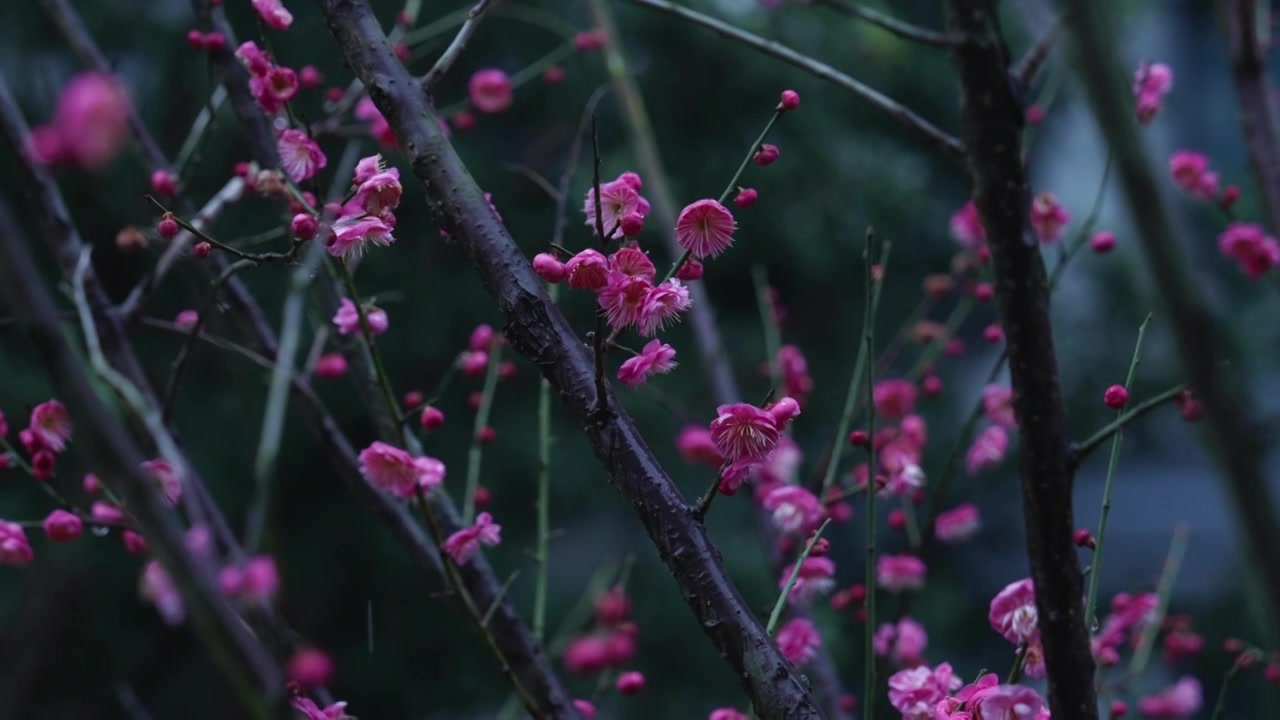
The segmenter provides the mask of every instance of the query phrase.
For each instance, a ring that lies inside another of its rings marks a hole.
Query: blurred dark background
[[[794,429],[809,472],[832,433],[856,350],[862,314],[861,255],[867,225],[894,244],[879,322],[882,334],[901,325],[917,304],[924,275],[947,271],[956,247],[947,232],[948,216],[968,198],[964,176],[854,97],[782,63],[660,14],[612,2],[630,66],[645,96],[678,205],[719,193],[785,87],[799,91],[803,103],[772,135],[782,159],[770,168],[749,167],[744,183],[760,190],[760,203],[736,213],[741,227],[735,249],[709,265],[706,283],[746,398],[763,397],[769,385],[758,369],[766,353],[750,270],[762,264],[787,310],[782,339],[805,350],[817,389]],[[474,630],[424,582],[389,536],[343,489],[298,421],[290,416],[269,534],[284,577],[278,609],[307,640],[332,653],[339,669],[331,690],[360,718],[490,718],[507,702],[507,684]],[[235,718],[234,700],[189,631],[167,628],[137,594],[140,559],[123,551],[117,534],[54,547],[29,529],[38,559],[25,569],[0,569],[0,718],[115,718],[138,706],[157,718]],[[1198,433],[1169,406],[1127,432],[1114,498],[1102,594],[1153,589],[1176,522],[1187,522],[1193,534],[1170,611],[1192,614],[1207,651],[1175,668],[1156,662],[1141,686],[1153,691],[1190,672],[1204,681],[1207,718],[1227,664],[1220,641],[1232,635],[1266,646],[1239,551],[1236,522]],[[733,675],[701,633],[630,510],[609,486],[576,429],[555,412],[550,628],[558,628],[596,574],[631,562],[629,586],[641,635],[634,668],[647,674],[649,689],[633,699],[606,698],[599,717],[702,718],[715,707],[745,704]],[[1178,360],[1120,195],[1107,192],[1099,228],[1116,231],[1120,247],[1108,257],[1081,254],[1055,297],[1055,327],[1071,428],[1081,438],[1113,417],[1099,402],[1104,387],[1124,380],[1137,328],[1146,312],[1156,312],[1135,390],[1139,399],[1180,381]],[[389,312],[392,328],[380,341],[398,392],[433,388],[476,324],[502,321],[460,249],[441,240],[405,165],[405,193],[394,244],[360,266],[359,286]],[[1262,218],[1243,150],[1222,35],[1211,2],[1117,3],[1128,65],[1151,58],[1171,64],[1177,79],[1164,111],[1145,135],[1156,167],[1176,148],[1207,152],[1224,181],[1242,186],[1241,218]],[[555,202],[516,166],[558,179],[587,97],[608,78],[599,52],[568,53],[561,85],[534,80],[518,88],[513,109],[453,135],[456,148],[530,256],[549,241]],[[988,601],[1002,586],[1027,574],[1013,456],[997,470],[955,483],[948,506],[968,498],[981,506],[985,527],[974,541],[936,555],[916,615],[930,630],[929,661],[951,661],[964,679],[1011,663],[1011,649],[985,622]],[[714,0],[690,5],[830,62],[950,130],[958,128],[958,92],[945,51],[908,44],[817,4]],[[169,156],[176,155],[210,90],[204,57],[183,40],[195,21],[186,1],[74,2]],[[268,376],[234,355],[200,346],[189,370],[175,413],[185,446],[236,525],[247,509]],[[519,374],[499,387],[482,471],[505,542],[487,553],[502,577],[521,571],[510,592],[522,608],[532,607],[536,479],[536,370],[518,359]],[[1233,334],[1240,370],[1266,416],[1278,412],[1274,288],[1247,282],[1213,245],[1222,222],[1212,209],[1175,197],[1175,219],[1200,284]],[[151,226],[147,172],[138,150],[130,146],[99,172],[59,170],[60,185],[111,295],[120,299],[159,254],[118,252],[113,238],[124,225]],[[1079,228],[1098,190],[1107,155],[1060,52],[1041,76],[1053,99],[1032,146],[1034,189],[1057,193]],[[0,7],[0,66],[32,125],[49,118],[61,87],[81,66],[39,4],[23,2]],[[487,66],[518,72],[593,24],[586,1],[504,3],[539,9],[556,21],[544,26],[497,13],[487,20],[437,95],[442,107],[464,98],[470,72]],[[703,492],[708,471],[683,465],[672,442],[684,423],[670,397],[701,423],[713,418],[714,407],[686,325],[668,333],[682,366],[650,391],[626,393],[629,407],[655,451],[688,496]],[[937,473],[998,352],[980,337],[994,310],[983,306],[959,329],[969,352],[939,365],[946,392],[921,404],[932,436],[926,472]],[[742,592],[764,617],[778,594],[744,498],[716,504],[709,525]],[[0,325],[0,405],[17,433],[31,407],[51,395],[42,361],[18,329]],[[294,28],[268,36],[279,63],[318,66],[329,85],[346,86],[351,76],[312,2],[289,0]],[[466,397],[480,382],[459,378],[440,403],[449,420],[426,448],[449,464],[449,488],[461,493],[472,420]],[[201,203],[249,156],[233,116],[223,108],[187,190]],[[847,688],[860,694],[862,626],[819,601],[815,612]],[[616,100],[608,95],[598,114],[604,178],[638,168]],[[32,482],[12,471],[0,475],[0,518],[38,521],[52,508]],[[150,305],[148,315],[164,319],[201,304],[207,290],[195,273],[179,267]],[[374,435],[348,379],[318,382],[321,394],[359,447]],[[261,233],[279,222],[269,203],[248,198],[216,221],[214,235],[226,239]],[[830,532],[843,586],[862,581],[862,512]],[[161,385],[181,341],[171,333],[139,326],[132,339],[152,378]],[[1096,527],[1106,451],[1083,466],[1077,484],[1077,525]],[[1006,4],[1006,27],[1016,54],[1027,48],[1049,16],[1032,4]],[[1229,717],[1262,717],[1270,705],[1257,672],[1238,678]],[[287,270],[265,266],[244,276],[278,323]],[[571,187],[568,245],[578,249],[589,239],[577,206],[590,181],[588,152]],[[871,2],[920,25],[942,27],[939,2]],[[260,36],[248,1],[226,7],[242,40]],[[590,298],[570,292],[565,311],[584,332],[590,324]],[[425,44],[410,70],[425,72],[453,30]],[[322,90],[310,90],[295,105],[303,117],[320,118]],[[92,468],[72,452],[58,468],[74,484]],[[326,186],[348,139],[326,138]],[[466,4],[429,2],[419,27]],[[207,330],[235,336],[229,317],[218,313]],[[27,233],[55,278],[50,255],[28,221]],[[664,257],[656,226],[641,237],[657,258]],[[13,168],[3,168],[4,193],[17,201]],[[886,530],[881,547],[901,549],[906,538]],[[590,697],[595,679],[574,679],[575,694]],[[388,26],[401,5],[376,2]],[[916,358],[913,349],[892,370],[903,374]],[[953,300],[930,315],[941,322]]]

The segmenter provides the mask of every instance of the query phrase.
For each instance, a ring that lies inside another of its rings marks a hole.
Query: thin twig
[[[876,444],[873,440],[868,443],[868,476],[865,495],[866,510],[865,535],[865,596],[866,625],[864,655],[864,717],[873,718],[876,698],[876,662],[874,637],[876,625],[876,527],[877,461]],[[859,352],[867,369],[864,386],[867,415],[867,431],[869,439],[875,437],[876,410],[874,401],[875,363],[868,360],[875,357],[874,337],[875,309],[878,287],[884,283],[876,279],[874,251],[875,235],[873,229],[869,227],[866,234],[865,263],[865,281],[863,339],[863,349]],[[883,248],[882,269],[889,249],[887,244]]]
[[[1109,464],[1104,486],[1103,497],[1091,568],[1086,601],[1085,620],[1086,627],[1092,628],[1096,610],[1097,593],[1100,583],[1101,569],[1106,539],[1106,531],[1111,505],[1111,493],[1117,468],[1123,436],[1122,428],[1118,428],[1114,433]],[[1147,328],[1152,314],[1148,314],[1140,326],[1137,341],[1124,387],[1128,391],[1132,388],[1141,357],[1142,348]],[[1124,410],[1118,410],[1117,414],[1122,414]]]
[[[773,634],[790,594],[799,576],[802,566],[814,549],[832,518],[827,518],[817,529],[806,544],[802,552],[796,559],[791,572],[783,586],[769,617],[766,627],[766,632]]]
[[[499,0],[478,0],[468,13],[465,21],[453,40],[422,80],[423,91],[429,95],[433,92],[436,86],[444,77],[465,49],[467,44],[475,33],[486,14],[492,7],[498,4]]]
[[[1163,627],[1172,595],[1181,567],[1189,539],[1190,529],[1184,522],[1176,526],[1157,587],[1157,607],[1142,631],[1127,671],[1127,678],[1135,678],[1141,676],[1149,661],[1158,635]]]
[[[1053,46],[1064,27],[1065,15],[1070,10],[1065,10],[1054,19],[1052,24],[1036,42],[1014,66],[1011,70],[1011,74],[1016,78],[1023,92],[1027,91],[1034,80],[1037,73],[1041,69],[1051,53]]]
[[[474,422],[473,431],[468,456],[467,474],[463,500],[463,512],[462,521],[464,525],[471,525],[475,516],[476,501],[475,496],[478,489],[485,442],[483,436],[487,427],[498,381],[501,362],[501,336],[494,336],[488,355],[488,365]]]
[[[184,341],[172,364],[170,373],[161,402],[161,417],[167,424],[171,416],[178,389],[186,364],[190,357],[197,337],[203,328],[216,303],[218,293],[222,285],[237,272],[257,265],[256,261],[244,259],[229,265],[215,280],[204,303],[198,313],[196,322],[190,331],[190,335]]]
[[[1122,432],[1125,427],[1158,407],[1175,399],[1188,388],[1186,384],[1177,384],[1121,413],[1116,419],[1097,431],[1086,439],[1073,445],[1070,450],[1069,461],[1073,466],[1078,466],[1086,457],[1112,437]]]
[[[145,304],[166,274],[186,253],[196,237],[195,233],[184,230],[168,242],[157,264],[139,282],[120,305],[119,313],[130,322],[141,312]],[[243,195],[245,184],[243,178],[233,176],[188,222],[199,231],[205,232],[227,206],[239,200]]]
[[[905,40],[934,47],[950,48],[963,42],[963,38],[924,28],[899,20],[888,15],[848,0],[822,0],[823,4],[869,23]]]
[[[798,67],[849,92],[902,124],[926,144],[957,163],[964,162],[964,148],[958,139],[941,130],[902,105],[872,88],[837,70],[776,42],[764,39],[718,20],[663,0],[627,0],[634,4],[665,12],[709,29],[726,38],[733,40]]]

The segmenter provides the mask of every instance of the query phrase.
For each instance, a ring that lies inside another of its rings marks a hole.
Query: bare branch
[[[677,259],[684,251],[675,234],[677,209],[643,98],[629,71],[618,31],[606,0],[589,0],[595,23],[607,36],[603,52],[614,93],[621,105],[653,208],[670,256]],[[688,317],[714,402],[718,405],[742,402],[742,396],[728,362],[710,298],[702,282],[687,283],[692,299]],[[840,706],[845,693],[837,668],[827,648],[819,646],[814,658],[805,666],[822,695],[827,716],[833,720],[847,720],[851,715]],[[781,550],[777,531],[771,519],[771,513],[758,503],[751,502],[757,531],[773,575],[781,575],[789,560]],[[812,615],[804,605],[794,605],[791,610],[794,617],[812,620]]]
[[[433,92],[435,87],[450,69],[464,50],[467,44],[475,33],[486,14],[494,6],[501,0],[478,0],[468,13],[467,18],[453,40],[436,62],[423,78],[422,83],[423,91],[429,95]]]
[[[1000,31],[995,8],[988,0],[947,0],[951,29],[970,39],[952,52],[962,85],[965,144],[974,197],[988,235],[1007,346],[1022,453],[1022,488],[1027,550],[1034,585],[1049,684],[1049,702],[1053,715],[1090,720],[1097,718],[1093,660],[1081,601],[1083,585],[1073,540],[1072,473],[1068,463],[1068,439],[1049,312],[1049,285],[1038,245],[1028,232],[1029,192],[1022,157],[1021,139],[1025,111],[1010,81],[1009,52]]]
[[[1232,73],[1241,113],[1245,141],[1249,156],[1269,218],[1272,232],[1280,232],[1280,116],[1280,111],[1277,107],[1273,85],[1266,66],[1266,53],[1259,41],[1258,3],[1253,0],[1228,0],[1223,3],[1224,19],[1231,53]],[[1262,22],[1269,22],[1269,15]]]
[[[760,52],[778,58],[848,91],[905,126],[918,138],[947,157],[958,162],[964,162],[964,148],[959,140],[936,127],[904,106],[846,74],[773,41],[764,39],[708,16],[662,0],[627,0],[634,4],[665,12],[709,29],[726,38],[746,45]]]
[[[1180,383],[1132,407],[1122,415],[1081,442],[1073,444],[1070,450],[1069,463],[1073,468],[1077,466],[1091,453],[1126,427],[1158,407],[1174,399],[1186,389],[1186,385]]]
[[[548,297],[540,279],[491,208],[436,123],[436,117],[421,94],[404,90],[413,87],[412,79],[395,58],[368,4],[357,0],[317,0],[349,64],[366,85],[369,95],[389,122],[424,186],[437,222],[468,252],[484,283],[507,319],[503,332],[514,348],[541,370],[586,436],[614,485],[632,505],[705,632],[734,669],[762,718],[816,718],[822,716],[797,672],[783,656],[732,583],[704,526],[693,519],[689,506],[654,457],[616,397],[610,391],[602,400],[609,415],[595,412],[594,368],[591,353]]]
[[[1095,116],[1116,158],[1118,171],[1147,260],[1170,318],[1190,386],[1202,404],[1212,452],[1220,466],[1239,519],[1247,555],[1265,590],[1272,622],[1280,620],[1280,566],[1273,548],[1280,547],[1280,531],[1262,465],[1267,446],[1247,394],[1241,390],[1237,373],[1225,368],[1221,358],[1231,349],[1204,300],[1206,293],[1187,265],[1158,184],[1150,166],[1134,118],[1126,74],[1115,55],[1118,43],[1108,28],[1103,9],[1097,3],[1077,3],[1068,22],[1076,45],[1075,60]]]
[[[896,19],[886,14],[847,0],[821,0],[823,4],[867,22],[906,40],[935,47],[950,48],[964,42],[961,37],[916,26]]]

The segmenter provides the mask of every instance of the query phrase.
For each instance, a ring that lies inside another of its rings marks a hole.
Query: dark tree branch
[[[949,48],[960,44],[961,39],[944,33],[916,26],[896,19],[883,13],[847,0],[822,0],[823,4],[876,26],[906,40],[935,47]]]
[[[1054,19],[1053,23],[1013,68],[1011,72],[1018,82],[1023,92],[1028,90],[1036,75],[1047,60],[1052,51],[1054,45],[1064,26],[1065,12]]]
[[[716,19],[662,0],[628,0],[633,4],[664,12],[709,29],[720,35],[787,62],[848,91],[903,125],[924,143],[957,162],[964,162],[964,148],[959,140],[933,125],[904,106],[852,77],[774,41],[764,39]]]
[[[192,0],[192,7],[200,25],[204,28],[222,33],[227,41],[224,47],[209,55],[228,91],[228,97],[235,115],[242,126],[250,144],[250,152],[260,167],[266,169],[279,169],[278,151],[270,120],[259,108],[249,88],[249,72],[235,56],[235,50],[238,46],[234,32],[221,6],[212,6],[209,0]]]
[[[684,252],[675,234],[677,207],[651,126],[642,94],[630,74],[621,38],[607,4],[609,0],[590,0],[594,22],[608,36],[603,51],[615,96],[621,104],[650,198],[670,256],[677,259]],[[688,316],[696,346],[710,385],[711,395],[716,405],[742,403],[742,397],[726,355],[712,304],[703,282],[690,282],[688,286],[692,300]],[[827,647],[821,647],[804,669],[813,676],[824,701],[824,709],[831,720],[845,720],[851,716],[840,705],[844,692],[836,666]],[[774,576],[780,575],[789,563],[781,549],[770,513],[758,503],[751,502],[757,530]],[[810,610],[802,605],[793,605],[790,613],[795,617],[812,620]]]
[[[593,412],[597,400],[592,355],[547,296],[541,280],[491,208],[435,122],[435,114],[415,90],[416,84],[392,53],[368,3],[355,0],[317,0],[348,61],[395,132],[425,189],[437,223],[465,248],[507,320],[504,332],[513,347],[537,366],[584,432],[611,480],[635,510],[706,633],[734,669],[762,718],[810,718],[822,716],[793,667],[784,659],[729,578],[704,527],[693,518],[689,506],[653,456],[623,408],[611,392],[602,399],[610,414],[606,416]]]
[[[124,498],[147,538],[149,546],[177,586],[198,632],[216,662],[258,718],[266,715],[262,702],[278,707],[283,700],[283,677],[271,657],[221,595],[210,568],[200,564],[187,548],[176,517],[157,495],[153,483],[142,470],[144,455],[96,392],[76,352],[68,342],[55,303],[42,283],[42,276],[22,241],[22,235],[11,218],[7,205],[0,205],[0,285],[45,361],[59,396],[66,402],[100,478]]]
[[[1280,232],[1280,110],[1276,105],[1275,90],[1265,64],[1266,50],[1259,43],[1258,3],[1253,0],[1228,0],[1223,3],[1225,25],[1231,54],[1232,75],[1238,98],[1245,140],[1249,156],[1269,218],[1272,232]],[[1269,16],[1262,21],[1269,22]]]
[[[475,33],[488,11],[501,0],[479,0],[468,13],[466,20],[450,44],[423,78],[422,83],[424,92],[430,95],[436,86],[460,56]]]
[[[1128,79],[1115,55],[1116,39],[1099,4],[1078,2],[1068,22],[1076,45],[1076,62],[1096,118],[1116,158],[1119,175],[1152,273],[1167,308],[1190,386],[1203,405],[1210,449],[1219,463],[1240,520],[1246,552],[1265,588],[1273,625],[1280,621],[1280,557],[1273,551],[1280,546],[1280,533],[1262,466],[1266,444],[1246,393],[1242,392],[1236,373],[1222,362],[1222,348],[1230,348],[1204,301],[1206,295],[1187,265],[1155,177],[1150,168],[1134,118]]]
[[[1097,718],[1093,660],[1083,616],[1082,579],[1073,542],[1072,474],[1067,462],[1068,438],[1049,313],[1049,286],[1039,248],[1028,230],[1028,187],[1022,160],[1021,141],[1025,110],[1014,90],[1008,49],[1000,32],[995,7],[989,0],[947,0],[951,29],[969,40],[952,53],[962,86],[965,145],[975,201],[987,230],[1007,346],[1022,453],[1022,490],[1027,546],[1048,673],[1050,711],[1057,717],[1090,720]]]

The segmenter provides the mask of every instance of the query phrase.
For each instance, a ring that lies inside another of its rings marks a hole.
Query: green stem
[[[1247,650],[1239,655],[1236,660],[1224,675],[1222,685],[1211,715],[1211,720],[1222,720],[1225,716],[1228,693],[1232,682],[1239,671],[1261,659],[1261,654],[1253,650]]]
[[[538,413],[539,463],[537,512],[537,535],[536,558],[538,569],[536,579],[533,618],[532,622],[534,637],[542,644],[545,639],[549,561],[548,550],[550,535],[550,492],[551,446],[553,440],[551,434],[551,397],[549,381],[543,380],[539,385]],[[557,300],[558,285],[548,283],[548,293],[553,303]]]
[[[849,427],[858,408],[858,385],[864,373],[874,376],[874,367],[868,368],[870,348],[866,342],[861,341],[846,395],[845,401],[823,478],[822,487],[823,493],[834,484],[840,459],[846,446]],[[870,275],[871,259],[869,251],[865,259],[868,265],[868,281],[866,307],[864,311],[864,328],[867,322],[865,316],[874,317],[877,312],[883,284],[874,282]],[[882,266],[886,264],[889,256],[890,245],[886,243],[882,251]],[[873,236],[868,232],[868,244]],[[867,400],[870,406],[871,397],[869,394]]]
[[[868,475],[866,487],[866,556],[865,580],[866,594],[865,607],[866,611],[864,669],[864,686],[865,718],[875,718],[876,676],[874,633],[876,626],[876,591],[875,576],[876,554],[876,471],[877,461],[875,443],[874,363],[865,362],[867,358],[874,357],[874,343],[875,299],[878,295],[879,286],[874,277],[874,260],[873,255],[874,233],[869,227],[867,235],[865,282],[866,286],[864,325],[864,348],[861,358],[867,369],[865,381],[868,443]],[[888,250],[887,244],[883,256],[887,258]]]
[[[1175,398],[1188,387],[1184,384],[1177,384],[1146,400],[1134,406],[1121,414],[1114,420],[1074,447],[1071,458],[1073,462],[1078,463],[1086,456],[1098,447],[1114,434],[1121,432],[1124,427],[1159,406]]]
[[[399,416],[399,407],[387,373],[366,312],[361,302],[353,277],[345,263],[340,258],[335,261],[348,293],[357,311],[362,330],[362,339],[370,351],[378,383],[388,408],[389,416],[393,420]]]
[[[1165,618],[1174,586],[1177,579],[1188,542],[1189,528],[1184,524],[1180,524],[1176,527],[1157,588],[1158,603],[1156,611],[1143,631],[1131,661],[1128,672],[1129,678],[1137,678],[1145,670],[1157,637]]]
[[[1100,517],[1089,582],[1085,616],[1085,627],[1092,629],[1095,617],[1097,596],[1100,580],[1107,525],[1111,506],[1111,494],[1123,437],[1123,429],[1117,429],[1113,438],[1109,464],[1105,482]],[[1148,314],[1140,326],[1134,351],[1124,387],[1127,391],[1132,387],[1137,369],[1141,361],[1141,351],[1147,329],[1152,315]],[[1124,414],[1122,410],[1118,410],[1118,415]]]
[[[769,635],[773,633],[781,616],[783,609],[786,605],[788,597],[799,575],[803,562],[807,559],[831,521],[828,517],[810,539],[797,559],[788,578],[779,596],[776,601],[766,626],[766,631]]]
[[[737,186],[741,177],[750,163],[756,151],[764,142],[782,114],[781,110],[775,111],[761,133],[756,140],[749,148],[737,170],[719,197],[718,202],[722,205],[727,201]],[[675,276],[692,254],[687,249],[674,264],[663,279],[661,283],[665,283]]]
[[[777,322],[777,316],[774,310],[774,305],[770,297],[767,275],[764,266],[758,264],[753,266],[753,273],[758,307],[764,332],[766,356],[770,373],[771,387],[776,391],[783,383],[782,373],[778,357],[781,346],[780,329]]]
[[[471,526],[475,516],[475,496],[479,483],[483,453],[482,433],[488,426],[489,418],[498,378],[501,353],[500,336],[494,336],[489,353],[489,360],[479,405],[475,419],[468,461],[465,492],[463,500],[463,526]]]

